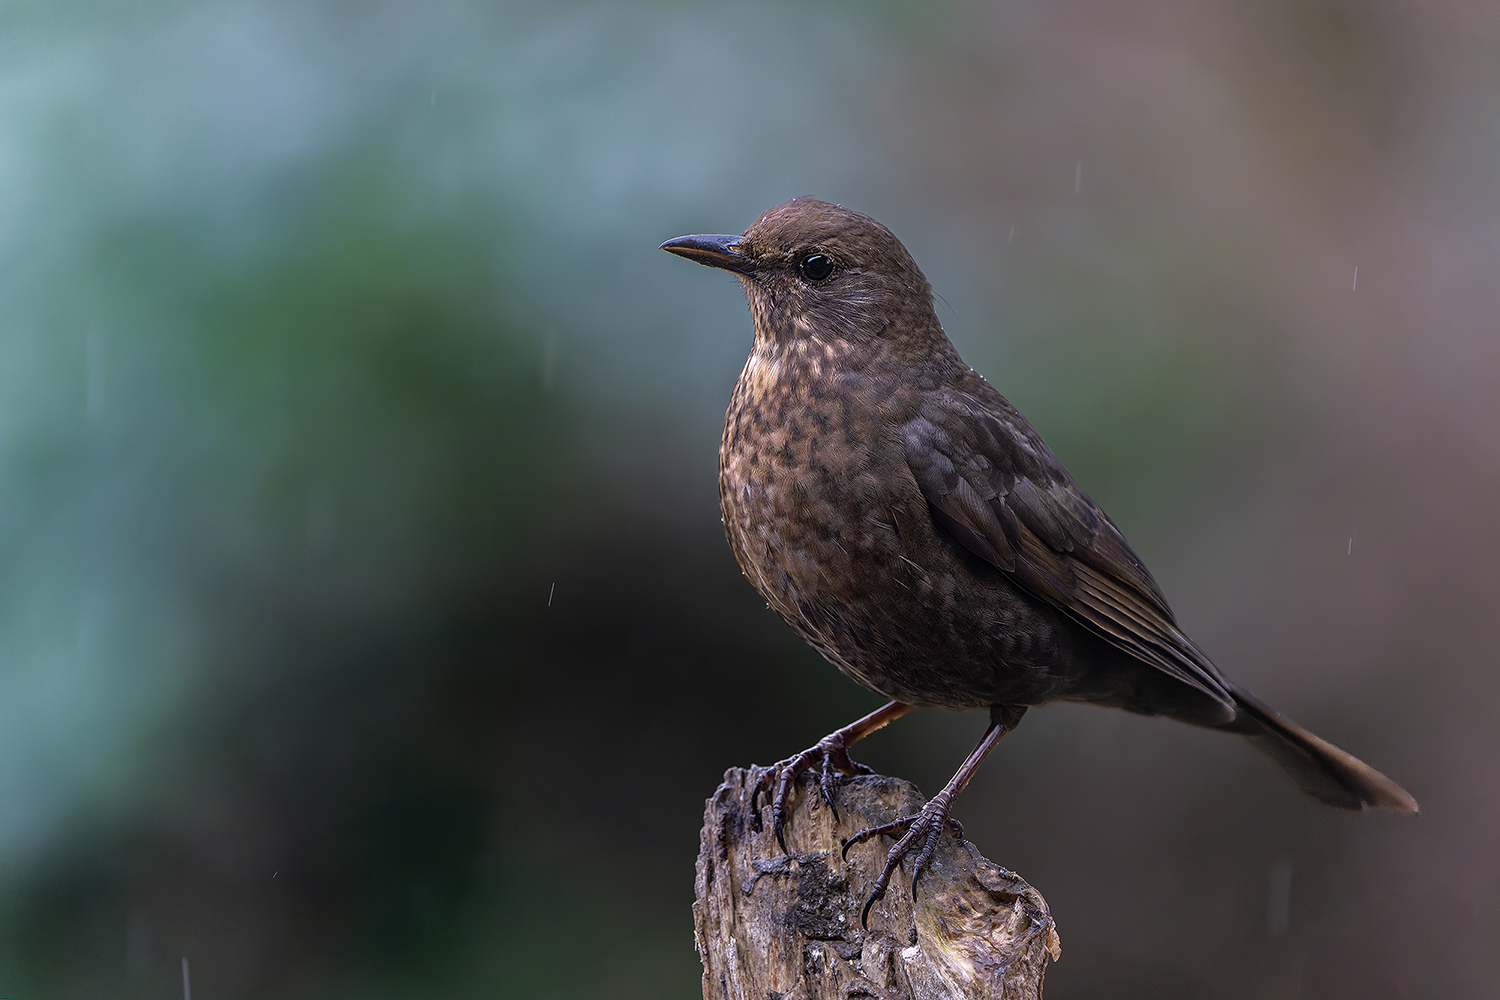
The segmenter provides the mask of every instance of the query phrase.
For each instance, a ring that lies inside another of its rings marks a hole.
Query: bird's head
[[[798,197],[766,211],[741,235],[698,235],[681,237],[664,243],[660,248],[709,266],[734,272],[741,278],[754,317],[757,338],[784,345],[808,339],[859,346],[884,341],[900,354],[912,349],[929,353],[949,344],[933,311],[931,286],[903,245],[885,226],[863,214],[812,198]]]

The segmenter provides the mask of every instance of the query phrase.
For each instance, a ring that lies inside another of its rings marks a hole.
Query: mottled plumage
[[[935,316],[930,285],[896,236],[867,216],[827,203],[801,197],[767,211],[742,236],[693,236],[667,242],[663,249],[740,275],[754,320],[755,342],[727,411],[720,456],[720,501],[729,543],[751,583],[802,636],[853,679],[897,702],[783,763],[774,804],[779,829],[789,778],[821,764],[829,797],[832,769],[858,769],[845,752],[847,745],[913,706],[990,710],[995,721],[980,748],[950,784],[892,851],[885,875],[918,840],[938,836],[949,804],[990,746],[1031,706],[1058,700],[1091,702],[1243,734],[1284,767],[1304,790],[1332,806],[1416,811],[1415,800],[1383,775],[1275,714],[1229,681],[1180,629],[1158,585],[1109,518],[1074,482],[1023,415],[958,356]]]

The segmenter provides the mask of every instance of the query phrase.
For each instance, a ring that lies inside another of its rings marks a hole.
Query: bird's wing
[[[931,395],[900,430],[909,468],[939,522],[967,549],[1004,572],[1031,594],[1060,608],[1111,643],[1233,709],[1233,699],[1215,668],[1180,630],[1156,582],[1103,511],[1079,489],[1022,415],[985,384],[980,394],[950,388]]]

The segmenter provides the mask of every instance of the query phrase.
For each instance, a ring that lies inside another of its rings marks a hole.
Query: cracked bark
[[[881,775],[842,778],[837,791],[839,822],[821,800],[811,774],[800,779],[789,803],[788,854],[782,854],[771,829],[769,806],[761,802],[760,824],[748,797],[762,768],[731,769],[707,805],[696,872],[694,914],[697,947],[704,966],[704,1000],[847,1000],[859,996],[884,1000],[1039,1000],[1047,958],[1061,954],[1056,930],[1043,897],[1017,875],[984,859],[973,845],[946,833],[911,899],[909,869],[903,864],[886,896],[871,909],[868,932],[860,927],[859,913],[891,843],[884,838],[854,847],[846,864],[839,855],[843,837],[918,811],[925,801],[910,783]]]

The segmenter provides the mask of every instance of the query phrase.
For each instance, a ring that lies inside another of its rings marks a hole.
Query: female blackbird
[[[950,806],[990,749],[1033,706],[1056,700],[1089,702],[1243,735],[1285,769],[1302,790],[1332,806],[1417,812],[1414,798],[1376,770],[1280,716],[1230,681],[1180,629],[1156,582],[1104,512],[1077,486],[1025,417],[958,356],[936,317],[929,283],[899,240],[880,223],[855,211],[809,198],[796,198],[764,213],[743,235],[690,235],[663,243],[661,249],[740,276],[754,321],[754,344],[727,411],[720,452],[720,497],[727,539],[747,578],[788,623],[843,672],[892,702],[772,768],[772,814],[781,839],[788,793],[797,775],[817,765],[824,797],[832,807],[834,774],[868,772],[848,757],[847,746],[916,706],[990,710],[990,729],[947,786],[916,815],[854,836],[846,847],[882,833],[902,833],[864,910],[883,895],[894,868],[914,849],[913,888],[948,820]]]

